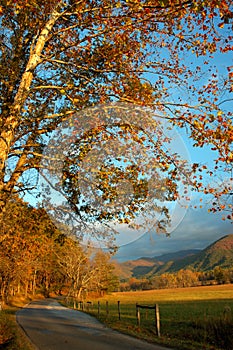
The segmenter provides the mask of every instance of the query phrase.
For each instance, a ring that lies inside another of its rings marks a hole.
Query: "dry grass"
[[[172,289],[161,289],[144,291],[130,292],[119,292],[113,293],[105,298],[109,300],[120,300],[123,302],[133,302],[131,301],[139,302],[143,301],[146,302],[177,301],[184,301],[205,300],[228,299],[233,299],[233,284],[228,284],[226,285],[203,286],[199,287],[178,288]]]

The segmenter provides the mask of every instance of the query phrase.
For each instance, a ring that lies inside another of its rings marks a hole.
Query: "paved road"
[[[170,349],[158,346],[121,334],[106,327],[93,317],[79,311],[69,309],[62,306],[55,300],[50,299],[39,301],[35,301],[31,303],[17,313],[17,321],[24,330],[35,346],[39,350],[134,350],[168,350]]]

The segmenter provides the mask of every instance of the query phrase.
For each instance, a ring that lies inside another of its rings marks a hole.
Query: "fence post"
[[[159,310],[159,306],[157,303],[155,306],[155,316],[156,328],[158,337],[160,337],[160,317]]]
[[[118,301],[118,314],[119,320],[121,320],[120,307],[120,301]]]
[[[136,305],[136,312],[137,324],[139,328],[140,326],[140,309],[137,303]]]
[[[100,302],[98,300],[98,318],[100,314]]]
[[[90,307],[92,303],[93,302],[88,301],[86,302],[87,306],[87,311],[89,312]]]
[[[106,301],[106,314],[107,318],[109,314],[109,308],[108,301]]]

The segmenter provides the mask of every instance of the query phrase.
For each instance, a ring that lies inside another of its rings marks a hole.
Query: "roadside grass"
[[[212,286],[172,289],[155,290],[151,291],[114,293],[99,299],[88,299],[85,301],[91,301],[92,305],[84,303],[85,311],[93,315],[108,326],[121,332],[134,336],[138,338],[183,350],[187,349],[192,350],[208,349],[209,350],[233,350],[233,284],[227,285]],[[138,326],[136,316],[136,303],[144,305],[148,305],[152,306],[158,303],[160,312],[160,318],[161,336],[157,337],[157,332],[155,324],[155,310],[150,310],[140,309],[141,314],[140,327]],[[120,301],[120,321],[118,311],[118,301]],[[98,314],[98,300],[100,306]],[[106,300],[109,304],[106,308]]]
[[[9,305],[5,306],[3,310],[0,311],[0,349],[9,350],[31,350],[35,349],[28,339],[24,332],[18,324],[16,320],[16,313],[28,300],[21,298],[14,298]]]

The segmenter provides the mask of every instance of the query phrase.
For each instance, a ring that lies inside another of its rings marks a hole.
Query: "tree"
[[[182,269],[176,273],[177,286],[180,287],[188,287],[197,285],[198,281],[198,272],[193,271],[189,270],[182,270]]]
[[[67,297],[73,297],[80,300],[86,292],[93,291],[100,293],[113,289],[117,286],[117,280],[113,272],[114,268],[110,261],[110,254],[106,253],[99,249],[92,258],[93,253],[93,249],[90,248],[86,249],[79,244],[76,239],[67,238],[62,246],[58,249],[56,254],[58,263],[60,267],[60,272],[65,276],[68,289]]]
[[[29,290],[33,295],[40,288],[45,295],[49,295],[49,285],[59,274],[57,270],[57,264],[54,253],[60,245],[61,239],[61,234],[52,222],[44,210],[40,209],[36,209],[30,206],[17,197],[14,197],[7,203],[5,215],[1,217],[0,240],[0,294],[4,302],[7,302],[8,298],[17,291],[27,296]]]
[[[23,201],[19,197],[14,197],[7,203],[5,215],[1,217],[0,226],[0,297],[3,302],[7,303],[9,298],[17,294],[27,296],[29,294],[34,296],[38,292],[43,293],[44,296],[48,297],[50,292],[61,293],[68,291],[68,295],[79,298],[83,295],[83,291],[95,290],[99,292],[103,290],[107,290],[115,287],[117,283],[116,279],[113,273],[113,266],[109,263],[110,255],[99,250],[93,258],[93,250],[89,249],[85,249],[72,237],[68,233],[64,234],[65,226],[60,232],[45,211],[40,208],[34,208]]]
[[[187,130],[197,148],[209,143],[217,152],[215,167],[223,167],[225,172],[231,171],[232,151],[231,153],[232,129],[231,115],[222,108],[232,92],[232,67],[228,67],[228,74],[221,87],[216,77],[216,72],[212,71],[208,83],[196,82],[203,72],[201,66],[197,63],[191,68],[182,63],[184,55],[202,57],[205,65],[215,52],[227,52],[232,49],[231,42],[232,36],[228,32],[231,26],[232,14],[231,2],[227,0],[161,1],[105,1],[77,1],[73,0],[44,2],[40,0],[2,0],[0,5],[1,25],[1,96],[0,109],[1,113],[0,132],[0,212],[4,209],[13,193],[22,193],[36,189],[41,160],[50,133],[76,113],[88,107],[113,101],[121,101],[159,109],[171,124]],[[162,171],[166,174],[165,179],[170,201],[177,198],[176,184],[179,180],[181,171],[171,158],[162,152],[162,148],[158,143],[154,150]],[[227,204],[218,202],[231,193],[230,185],[225,182],[224,186],[209,186],[201,181],[202,173],[195,175],[191,186],[215,197],[214,210],[227,209]],[[180,98],[173,99],[170,92],[180,86],[186,87],[192,96],[191,101]],[[73,194],[66,182],[62,186],[68,189],[67,194],[69,202],[74,205],[79,216],[80,209],[74,201]],[[192,168],[192,172],[205,171],[204,167],[195,163]],[[221,99],[222,88],[227,91],[225,100]],[[142,137],[137,130],[138,143],[142,142]],[[138,203],[142,208],[145,202],[139,198]],[[154,84],[147,77],[154,74]],[[209,175],[213,175],[213,169],[206,169]],[[72,179],[72,174],[69,170],[67,180]],[[166,211],[163,207],[165,224],[167,218]],[[113,191],[112,186],[108,187],[107,193]],[[126,224],[129,217],[123,215]],[[110,219],[106,213],[103,219]],[[102,172],[99,177],[104,181]],[[171,163],[173,167],[169,173]]]
[[[61,273],[66,277],[68,284],[68,292],[67,296],[76,298],[80,299],[84,290],[87,289],[93,278],[95,273],[95,269],[92,269],[90,264],[89,253],[84,250],[76,240],[67,239],[62,247],[58,250],[57,254],[57,258]]]
[[[108,253],[103,252],[102,250],[98,250],[92,260],[91,264],[94,271],[95,271],[92,282],[91,287],[92,290],[96,290],[99,294],[109,291],[114,291],[118,286],[119,282],[117,277],[114,273],[115,267],[110,261],[111,255]]]

